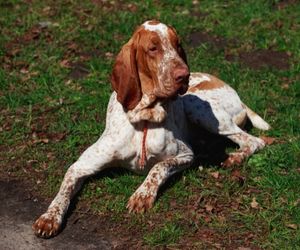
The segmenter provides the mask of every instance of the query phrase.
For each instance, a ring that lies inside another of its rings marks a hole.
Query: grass
[[[194,3],[190,1],[112,1],[62,1],[59,5],[54,1],[24,1],[12,0],[0,3],[0,56],[1,60],[0,75],[0,178],[14,177],[21,179],[28,179],[37,184],[38,193],[44,197],[53,197],[57,191],[67,167],[74,162],[83,150],[98,138],[104,129],[106,107],[111,91],[109,77],[114,59],[120,48],[130,37],[135,27],[148,19],[156,18],[175,27],[182,38],[188,57],[191,70],[216,74],[236,89],[244,102],[263,116],[273,127],[265,135],[275,137],[277,142],[252,157],[237,169],[222,169],[215,166],[191,169],[172,179],[164,189],[152,210],[148,214],[128,216],[126,209],[127,200],[144,178],[127,172],[106,172],[95,178],[90,179],[79,195],[79,205],[84,203],[101,216],[110,215],[112,229],[119,230],[118,224],[125,220],[121,229],[126,229],[129,235],[136,235],[143,245],[153,247],[157,246],[207,248],[219,247],[229,249],[241,247],[253,247],[265,249],[296,249],[300,243],[300,203],[299,199],[300,155],[299,125],[300,95],[300,52],[299,48],[300,36],[300,3],[271,0],[259,1],[211,1],[205,0]],[[289,66],[279,69],[267,63],[256,70],[239,55],[260,50],[270,50],[288,53]],[[190,42],[190,34],[197,31],[208,34],[213,40],[194,46]],[[251,134],[262,135],[260,131],[252,129]],[[259,206],[251,206],[254,197]],[[229,54],[236,60],[225,60]],[[215,45],[218,39],[226,42]],[[213,172],[218,172],[219,177],[215,178]]]

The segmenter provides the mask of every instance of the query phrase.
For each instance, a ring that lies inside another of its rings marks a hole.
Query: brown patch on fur
[[[247,114],[245,110],[244,110],[241,112],[233,118],[233,120],[239,127],[243,128],[245,126],[247,119]]]
[[[127,207],[128,208],[130,213],[143,213],[153,207],[153,204],[155,199],[156,198],[149,194],[147,196],[140,193],[139,194],[135,194],[132,196],[130,198],[128,202]]]
[[[173,47],[178,53],[179,55],[188,66],[187,60],[187,57],[185,52],[181,45],[179,37],[176,31],[173,27],[169,26],[168,27],[168,35],[171,43]]]
[[[35,222],[32,226],[32,228],[37,236],[44,238],[48,238],[57,235],[60,229],[60,225],[55,221],[53,217],[52,218],[48,218],[40,217],[39,219],[35,221]]]
[[[229,154],[229,156],[222,164],[223,167],[227,167],[240,166],[246,158],[250,156],[251,154],[251,150],[247,147],[246,146],[243,150]]]
[[[159,67],[165,52],[162,44],[167,43],[167,39],[161,38],[157,32],[153,31],[145,30],[144,26],[139,26],[134,33],[129,42],[122,47],[121,51],[118,55],[115,62],[111,78],[111,83],[113,88],[117,94],[117,99],[127,111],[135,108],[140,101],[143,94],[150,95],[154,93],[156,97],[171,97],[179,92],[181,94],[186,91],[188,78],[177,83],[175,79],[176,75],[169,73],[161,73]],[[169,27],[168,32],[172,45],[177,51],[179,56],[176,60],[170,59],[167,66],[171,68],[170,72],[175,72],[186,67],[186,56],[179,42],[176,32],[173,28]],[[165,87],[160,86],[158,74],[162,74],[160,82],[171,82],[173,90],[166,94],[162,91],[165,91]],[[148,22],[151,25],[155,25],[161,23],[155,20]]]
[[[117,95],[117,99],[126,109],[130,110],[134,108],[138,103],[141,99],[142,93],[140,85],[140,81],[138,75],[136,61],[135,56],[136,58],[136,44],[134,43],[134,39],[133,39],[123,46],[121,51],[118,55],[116,61],[114,65],[112,74],[111,78],[112,88],[116,91]]]
[[[153,93],[154,89],[158,87],[157,77],[158,67],[159,62],[163,55],[161,46],[162,42],[159,36],[156,32],[141,29],[139,32],[139,45],[137,51],[136,59],[138,63],[138,72],[141,84],[142,92],[149,95]],[[146,52],[153,45],[157,46],[158,52],[158,56],[153,60],[148,60],[148,56]]]
[[[188,92],[196,92],[200,90],[213,90],[211,89],[221,88],[225,86],[225,83],[222,81],[215,77],[210,76],[211,80],[212,81],[203,81],[196,85],[191,86],[188,90]]]

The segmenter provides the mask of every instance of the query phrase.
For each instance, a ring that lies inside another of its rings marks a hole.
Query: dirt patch
[[[213,46],[220,49],[225,47],[226,45],[225,39],[215,36],[209,34],[204,32],[194,32],[189,35],[189,45],[194,48],[200,46],[200,45],[205,43]]]
[[[260,69],[265,67],[269,67],[274,68],[280,70],[285,70],[289,69],[289,61],[290,57],[286,52],[280,51],[269,50],[265,49],[265,50],[261,49],[261,50],[252,51],[248,52],[240,52],[238,56],[228,55],[225,56],[225,59],[229,61],[239,61],[241,62],[248,67],[254,69]]]
[[[191,15],[197,18],[198,19],[203,19],[208,16],[209,16],[209,13],[205,12],[197,11],[199,10],[195,10],[191,12]]]
[[[300,2],[297,0],[282,0],[274,4],[274,6],[275,8],[281,10],[279,9],[283,9],[289,6],[290,5],[292,5]]]
[[[1,203],[0,204],[0,249],[83,249],[111,249],[111,244],[107,236],[99,234],[96,229],[100,224],[95,218],[95,216],[79,216],[78,213],[74,213],[68,220],[68,224],[72,224],[72,226],[67,227],[60,235],[52,239],[46,240],[38,238],[34,235],[31,229],[31,225],[34,219],[46,209],[46,204],[33,195],[31,191],[24,187],[22,183],[18,181],[8,181],[0,180],[0,185],[1,189],[0,196]],[[83,217],[88,217],[84,219],[80,219]]]
[[[217,49],[224,49],[228,46],[235,46],[237,43],[238,42],[234,39],[232,39],[228,40],[222,37],[210,34],[205,32],[198,31],[191,33],[188,37],[188,43],[190,47],[194,48],[199,46],[202,44],[207,44]]]
[[[69,74],[69,78],[75,80],[81,79],[86,77],[89,73],[89,69],[88,68],[84,63],[80,62],[75,62],[77,63],[71,63],[71,66],[72,68]]]

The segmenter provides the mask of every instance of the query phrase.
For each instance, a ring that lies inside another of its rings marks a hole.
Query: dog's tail
[[[250,120],[254,127],[255,127],[262,130],[269,130],[271,127],[268,123],[261,118],[261,117],[248,107],[244,104],[243,105],[246,110],[247,116]]]

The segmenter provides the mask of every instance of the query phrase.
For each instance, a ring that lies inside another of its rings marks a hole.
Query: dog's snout
[[[187,80],[189,76],[189,71],[187,67],[181,67],[183,68],[178,68],[174,70],[173,75],[174,73],[174,78],[176,83],[181,83]]]

